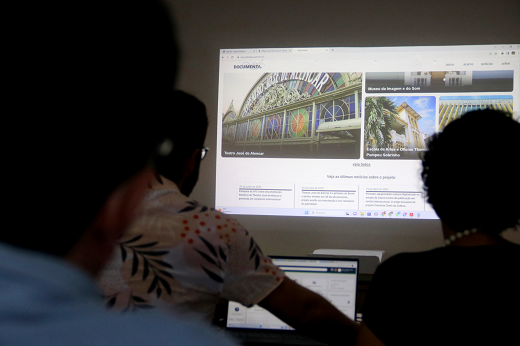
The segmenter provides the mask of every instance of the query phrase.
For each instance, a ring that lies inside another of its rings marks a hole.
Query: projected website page
[[[506,111],[518,116],[515,106],[520,95],[520,45],[361,48],[318,48],[222,49],[220,53],[216,179],[216,208],[225,213],[232,214],[334,217],[352,217],[429,219],[438,218],[425,198],[422,187],[420,155],[425,151],[430,137],[458,117],[471,110],[490,108]],[[476,140],[485,140],[482,133]]]

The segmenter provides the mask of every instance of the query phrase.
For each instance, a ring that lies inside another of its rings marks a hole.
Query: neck
[[[460,246],[464,247],[475,246],[498,245],[503,245],[510,243],[498,235],[494,235],[481,232],[477,230],[471,230],[458,232],[453,230],[449,226],[442,222],[442,227],[444,239],[449,241],[447,242],[447,246]]]
[[[149,183],[150,188],[154,189],[169,188],[173,186],[174,184],[180,191],[180,189],[182,185],[178,182],[174,182],[168,179],[161,175],[159,175],[150,180],[150,185]]]

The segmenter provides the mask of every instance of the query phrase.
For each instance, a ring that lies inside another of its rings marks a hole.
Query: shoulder
[[[68,275],[75,272],[71,270],[69,274],[67,271],[54,271],[55,276],[48,280],[39,280],[24,278],[23,282],[10,287],[6,293],[16,288],[16,294],[8,301],[0,298],[0,319],[4,319],[8,323],[0,323],[0,337],[2,345],[17,345],[62,346],[77,345],[122,346],[133,345],[150,346],[169,345],[173,344],[190,346],[201,345],[232,345],[226,338],[217,334],[199,322],[193,322],[186,318],[167,315],[155,309],[122,314],[105,310],[92,281],[78,280],[81,276]],[[64,276],[59,279],[55,277]]]
[[[238,222],[214,208],[202,205],[197,201],[186,196],[179,192],[178,189],[171,188],[154,190],[148,194],[142,209],[141,217],[152,216],[156,217],[161,216],[177,219],[182,219],[182,223],[196,224],[202,227],[215,225],[223,227],[238,226]]]
[[[424,268],[424,266],[433,265],[438,266],[441,264],[437,261],[442,261],[454,256],[459,256],[459,254],[451,248],[444,247],[440,247],[431,250],[419,252],[410,252],[400,253],[393,256],[384,261],[377,269],[380,270],[391,270],[395,268],[413,270],[417,268]]]
[[[421,276],[425,273],[430,273],[438,268],[444,267],[438,263],[438,259],[443,257],[444,249],[433,249],[435,250],[413,253],[400,253],[389,258],[379,265],[376,270],[369,288],[369,292],[366,302],[367,309],[373,305],[390,304],[395,301],[402,295],[415,293],[411,290],[414,285],[421,285],[422,280]],[[376,305],[372,307],[379,310]]]
[[[423,265],[423,262],[430,262],[434,256],[435,258],[437,254],[433,254],[429,252],[403,253],[397,254],[389,258],[382,263],[378,266],[375,273],[375,277],[378,276],[391,273],[395,271],[401,272],[404,270],[408,271],[413,270],[418,267]]]
[[[409,288],[413,285],[421,286],[424,282],[437,275],[443,276],[447,276],[452,269],[456,271],[457,265],[465,255],[456,249],[445,247],[440,247],[428,251],[404,253],[397,254],[389,258],[379,265],[376,270],[372,282],[374,287],[379,289],[382,284],[385,290],[388,285],[396,289],[395,294],[399,293],[399,289]]]
[[[163,209],[170,211],[179,212],[185,210],[183,209],[190,210],[200,205],[196,201],[182,194],[176,186],[172,182],[166,186],[156,186],[148,192],[144,199],[142,207],[142,212],[151,211],[157,212]]]
[[[198,321],[197,322],[178,318],[174,316],[158,313],[156,311],[153,313],[131,314],[122,317],[106,319],[105,323],[99,323],[99,327],[95,330],[101,330],[103,334],[114,333],[113,342],[117,345],[121,344],[160,345],[169,345],[173,343],[177,345],[202,345],[206,344],[217,345],[234,345],[229,340]]]
[[[26,340],[34,339],[38,345],[66,345],[76,344],[81,345],[85,344],[85,340],[89,340],[88,344],[95,345],[139,345],[146,346],[171,345],[171,344],[188,346],[207,345],[232,346],[233,342],[204,325],[157,312],[151,313],[144,312],[140,313],[121,314],[94,312],[90,311],[80,316],[60,320],[56,319],[46,328],[34,328],[26,334]]]
[[[396,330],[402,329],[402,321],[408,320],[414,310],[414,305],[420,305],[422,291],[419,282],[423,281],[421,275],[430,270],[424,269],[435,262],[433,258],[438,257],[437,251],[425,251],[427,252],[409,253],[403,253],[392,256],[378,266],[372,280],[366,297],[363,306],[363,320],[368,327],[379,339],[388,344]]]

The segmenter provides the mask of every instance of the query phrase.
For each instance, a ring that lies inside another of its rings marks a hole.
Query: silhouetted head
[[[429,202],[443,222],[456,232],[476,228],[483,232],[497,234],[508,228],[518,225],[520,217],[520,183],[518,165],[518,159],[520,151],[520,123],[504,112],[487,109],[470,112],[448,124],[442,132],[434,135],[428,145],[428,149],[423,158],[423,170],[422,175]]]
[[[174,144],[172,152],[167,156],[157,158],[156,163],[157,172],[177,184],[184,195],[189,195],[197,182],[200,164],[202,150],[208,126],[208,122],[205,105],[195,97],[182,91],[175,91],[174,96],[174,104],[172,102],[170,116],[158,125],[164,127]]]
[[[8,205],[6,224],[12,225],[0,232],[0,241],[61,256],[67,253],[94,219],[112,191],[139,171],[153,159],[155,149],[166,135],[154,125],[168,114],[177,66],[177,50],[168,12],[157,0],[94,0],[87,2],[69,2],[58,9],[47,3],[38,14],[40,21],[25,21],[19,49],[5,52],[12,60],[9,66],[13,97],[7,100],[12,110],[3,126],[5,132],[10,138],[4,158],[5,183],[4,198]]]

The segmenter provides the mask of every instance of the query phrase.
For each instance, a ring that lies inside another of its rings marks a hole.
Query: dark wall
[[[333,1],[283,0],[236,1],[194,0],[167,0],[173,7],[182,54],[181,69],[177,87],[194,94],[206,104],[210,123],[206,145],[213,149],[203,163],[200,181],[193,194],[201,203],[214,205],[218,74],[219,48],[317,47],[447,45],[500,44],[520,44],[520,0],[438,0],[434,1],[410,0]],[[413,222],[401,220],[379,220],[266,217],[241,216],[237,218],[253,233],[267,254],[303,255],[317,248],[373,249],[386,251],[386,256],[403,251],[420,251],[443,245],[439,221],[431,220],[420,220]],[[520,244],[519,232],[507,234]]]

